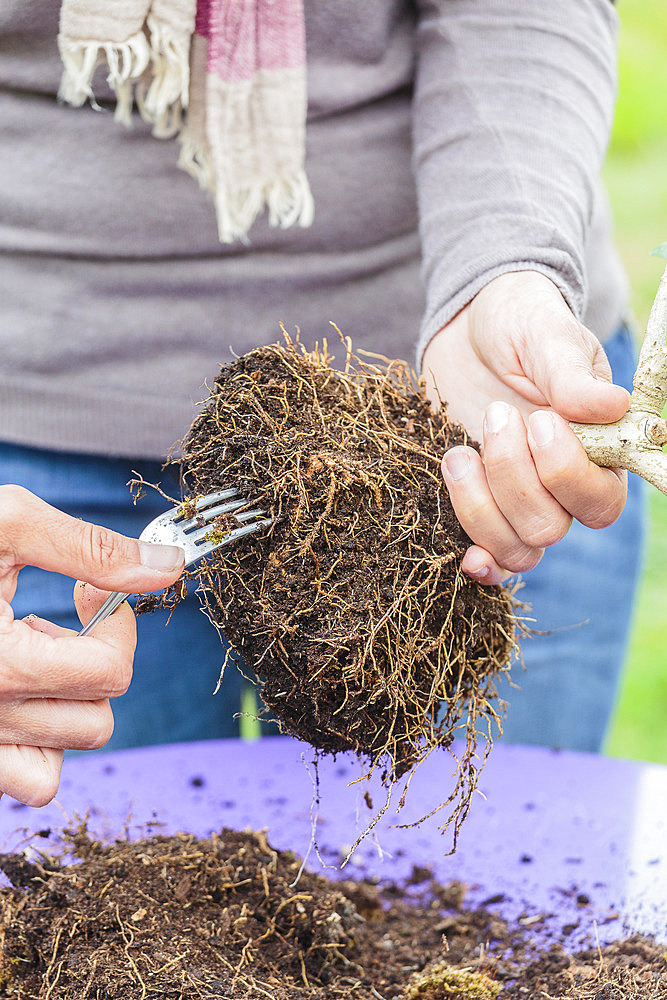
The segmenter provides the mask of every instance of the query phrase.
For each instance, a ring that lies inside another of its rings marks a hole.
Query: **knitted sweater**
[[[315,201],[315,221],[310,229],[275,230],[261,218],[246,245],[220,246],[210,197],[176,167],[176,143],[155,139],[139,118],[129,131],[114,123],[103,72],[96,86],[99,109],[58,105],[57,0],[2,0],[0,21],[0,435],[5,441],[70,451],[159,458],[183,435],[219,363],[280,337],[279,323],[300,328],[304,342],[338,339],[328,322],[334,321],[357,347],[418,363],[425,343],[491,279],[506,271],[534,267],[554,280],[574,312],[604,340],[621,320],[626,302],[625,278],[612,242],[599,177],[614,108],[616,15],[610,0],[331,0],[305,0],[309,100],[306,165]]]

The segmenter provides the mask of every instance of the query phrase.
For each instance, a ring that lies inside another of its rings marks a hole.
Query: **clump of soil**
[[[240,833],[225,829],[206,841],[183,835],[101,845],[82,828],[69,832],[63,845],[73,863],[62,857],[1,855],[0,864],[13,886],[0,889],[0,997],[27,1000],[100,1000],[122,997],[126,1000],[259,1000],[471,1000],[666,1000],[667,964],[663,948],[646,938],[633,937],[609,947],[568,955],[560,941],[540,949],[526,928],[511,928],[487,909],[465,910],[461,884],[443,887],[430,880],[403,888],[350,881],[336,883],[304,871],[294,853],[274,851],[262,833]]]
[[[261,507],[275,519],[271,529],[222,549],[196,569],[207,614],[261,680],[261,697],[285,730],[326,754],[350,750],[367,761],[370,771],[380,765],[388,787],[416,767],[434,748],[450,746],[456,734],[468,743],[450,801],[455,827],[467,808],[477,777],[475,755],[479,733],[490,743],[492,725],[500,726],[495,680],[506,671],[515,645],[515,603],[506,588],[481,586],[460,573],[460,559],[471,542],[456,519],[439,468],[444,450],[467,441],[465,431],[447,420],[445,407],[434,413],[412,371],[405,363],[363,364],[348,351],[344,371],[334,369],[325,347],[309,353],[287,339],[285,344],[259,348],[222,369],[183,444],[182,477],[189,497],[236,486],[250,507]]]

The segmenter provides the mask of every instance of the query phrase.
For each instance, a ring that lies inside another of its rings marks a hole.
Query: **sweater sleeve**
[[[576,316],[582,317],[586,302],[585,248],[594,204],[594,194],[609,137],[616,91],[616,11],[608,0],[418,0],[417,67],[414,102],[414,164],[419,202],[426,308],[418,349],[418,361],[431,338],[493,278],[505,272],[529,268],[544,273],[558,286]]]

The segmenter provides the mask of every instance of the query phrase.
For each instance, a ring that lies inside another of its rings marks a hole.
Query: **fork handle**
[[[129,595],[129,594],[117,592],[110,594],[90,620],[79,632],[77,636],[87,636],[97,624],[104,620],[112,614]]]

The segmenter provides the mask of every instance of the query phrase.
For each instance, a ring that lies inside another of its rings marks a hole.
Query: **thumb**
[[[551,407],[565,419],[585,423],[611,423],[621,418],[629,407],[630,395],[625,388],[613,383],[610,365],[601,344],[593,334],[572,318],[566,325],[561,336],[547,335],[548,339],[534,365],[533,379]]]
[[[109,529],[70,516],[58,510],[23,488],[12,486],[3,489],[0,519],[0,535],[18,565],[28,564],[90,583],[104,590],[132,593],[162,589],[178,578],[184,568],[184,552],[177,546],[148,543],[127,537]]]

